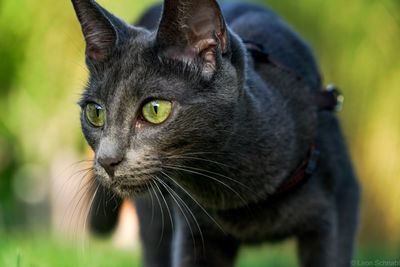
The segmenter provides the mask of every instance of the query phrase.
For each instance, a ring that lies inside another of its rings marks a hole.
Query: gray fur
[[[162,27],[162,34],[155,26],[161,11],[160,7],[152,8],[141,20],[136,28],[119,23],[108,23],[107,30],[115,34],[115,41],[110,45],[109,36],[105,36],[108,47],[100,57],[92,57],[87,51],[87,61],[91,76],[80,103],[83,109],[88,102],[94,102],[105,108],[107,116],[104,128],[92,128],[82,114],[82,129],[89,144],[96,153],[95,168],[98,182],[124,197],[135,197],[141,223],[145,266],[233,266],[238,249],[242,244],[281,240],[293,236],[298,238],[300,266],[349,267],[357,223],[359,195],[358,186],[335,115],[327,112],[318,112],[313,100],[313,93],[320,88],[320,77],[317,66],[307,45],[269,10],[248,4],[233,4],[222,6],[227,24],[225,36],[215,37],[216,47],[206,47],[215,57],[215,68],[212,73],[203,71],[210,66],[200,54],[190,53],[191,60],[184,60],[165,52],[174,49],[175,53],[192,43],[186,39],[179,43],[184,33],[178,30],[191,23],[191,16],[175,18],[184,8],[196,14],[199,5],[187,0],[165,0],[174,2],[176,7],[164,10],[164,16],[174,27]],[[317,170],[307,183],[287,194],[276,196],[276,190],[287,179],[306,156],[312,143],[322,152]],[[154,98],[172,100],[174,106],[172,116],[164,123],[158,126],[145,124],[140,119],[140,110],[145,101]],[[246,52],[242,39],[262,43],[276,63],[262,63],[254,61]],[[92,1],[74,0],[74,4],[81,22],[86,20],[82,15],[98,10],[98,5]],[[101,164],[105,159],[114,160],[113,175],[109,175]],[[119,21],[109,13],[103,12],[100,21]],[[155,204],[155,214],[150,214],[150,200],[160,202],[159,208]],[[86,30],[83,25],[84,36],[90,41],[90,31],[96,31],[96,26]],[[219,10],[212,0],[206,0],[208,4],[219,14]],[[91,16],[90,24],[97,25],[99,18]],[[227,38],[228,47],[223,51],[223,38]],[[102,43],[100,34],[95,41]],[[100,23],[100,29],[104,30],[104,23]],[[162,43],[156,36],[162,36]]]

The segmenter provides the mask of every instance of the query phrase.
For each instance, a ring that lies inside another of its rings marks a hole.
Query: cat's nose
[[[96,152],[97,160],[98,164],[107,172],[111,179],[114,178],[114,174],[116,169],[119,164],[123,161],[124,155],[123,143],[120,142],[120,139],[111,137],[104,137],[100,142],[97,153]]]
[[[117,155],[113,155],[115,156],[102,156],[98,158],[98,161],[100,165],[104,168],[108,175],[112,178],[114,177],[115,168],[122,162],[123,158],[124,157]]]

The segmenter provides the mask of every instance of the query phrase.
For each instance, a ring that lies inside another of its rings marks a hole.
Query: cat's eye
[[[145,120],[151,123],[156,124],[160,124],[166,121],[168,118],[172,110],[172,104],[170,101],[162,100],[152,100],[144,105],[142,109],[142,115]]]
[[[87,120],[92,126],[100,128],[104,126],[105,122],[105,112],[103,108],[99,105],[94,103],[90,103],[86,105],[85,110],[85,115]]]

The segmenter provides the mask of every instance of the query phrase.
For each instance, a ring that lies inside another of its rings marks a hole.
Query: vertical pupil
[[[158,103],[154,102],[153,105],[154,110],[155,114],[159,114],[158,113],[159,106]]]
[[[97,106],[96,108],[96,116],[99,117],[100,115],[100,110]]]

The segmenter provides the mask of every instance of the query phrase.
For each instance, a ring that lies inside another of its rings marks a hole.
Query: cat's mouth
[[[116,193],[123,197],[130,197],[142,194],[148,191],[150,186],[151,186],[151,178],[147,178],[145,179],[141,178],[140,180],[132,181],[126,181],[126,180],[125,176],[124,178],[116,178],[112,183],[110,186]]]

